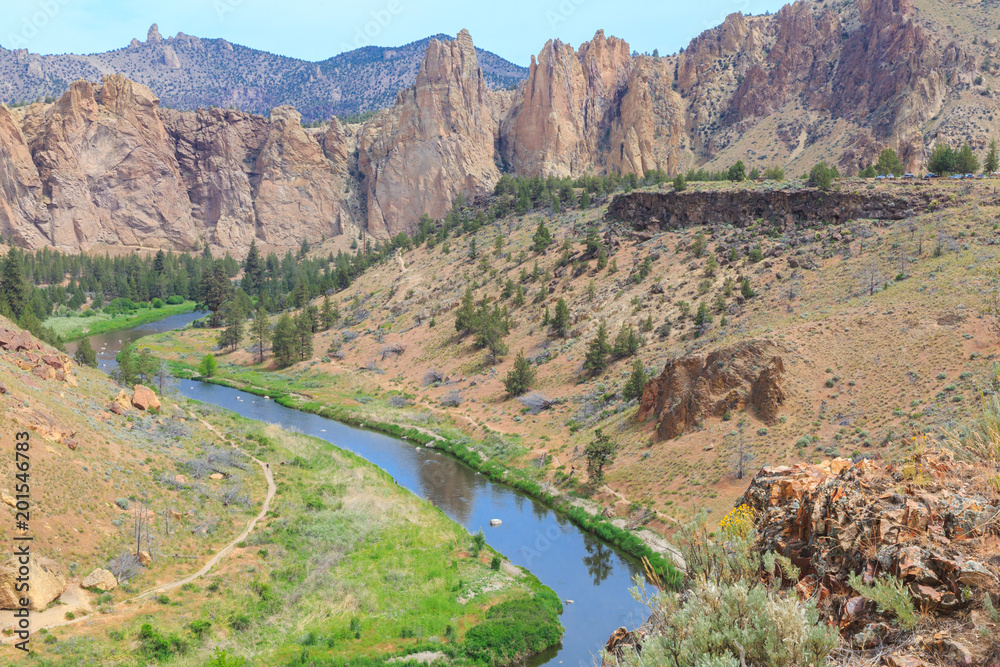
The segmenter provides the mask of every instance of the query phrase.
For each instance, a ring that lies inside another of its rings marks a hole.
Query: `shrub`
[[[213,354],[209,353],[203,357],[198,367],[198,373],[204,377],[213,377],[217,371],[217,362]]]
[[[687,186],[686,180],[683,174],[678,174],[673,180],[673,187],[675,191],[682,191],[686,190]]]
[[[855,573],[851,573],[848,578],[848,585],[866,599],[876,603],[878,610],[882,613],[888,612],[893,614],[904,629],[911,630],[916,627],[919,620],[908,590],[900,580],[889,574],[873,581],[871,585],[864,584],[861,576]]]
[[[178,295],[173,295],[168,297],[166,301],[166,305],[178,305],[183,304],[184,298]]]
[[[835,168],[831,167],[824,162],[821,162],[814,166],[810,172],[808,180],[809,184],[821,190],[829,190],[835,178],[839,177],[839,174]]]
[[[159,298],[154,298],[151,302],[151,306],[155,309],[159,309],[164,307],[164,301]]]

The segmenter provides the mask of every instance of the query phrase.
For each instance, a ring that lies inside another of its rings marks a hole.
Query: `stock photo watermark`
[[[551,28],[555,28],[559,25],[569,20],[582,4],[583,5],[587,0],[562,0],[554,9],[550,9],[545,12],[545,16]]]
[[[57,17],[65,6],[73,0],[39,0],[29,12],[24,15],[16,32],[12,31],[8,32],[6,40],[6,48],[11,49],[28,48],[30,42],[42,32],[50,23],[53,19]]]

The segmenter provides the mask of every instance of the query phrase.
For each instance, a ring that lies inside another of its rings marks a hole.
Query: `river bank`
[[[141,308],[129,314],[111,315],[101,313],[88,317],[75,313],[69,316],[55,316],[44,320],[43,325],[51,328],[67,342],[79,340],[86,337],[127,330],[174,316],[194,312],[197,304],[193,301],[186,301],[181,304],[163,306],[159,308]]]

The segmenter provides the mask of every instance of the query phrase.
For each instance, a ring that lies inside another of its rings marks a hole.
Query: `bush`
[[[848,585],[866,599],[876,603],[880,613],[890,612],[896,617],[902,627],[907,630],[915,628],[919,620],[908,590],[900,580],[889,574],[873,581],[871,585],[864,584],[861,576],[855,573],[851,573],[848,578]]]
[[[174,655],[184,653],[188,647],[182,638],[175,634],[163,635],[148,623],[141,626],[138,638],[139,642],[138,652],[146,659],[158,661],[165,661]]]
[[[159,298],[154,298],[151,302],[152,308],[156,309],[160,309],[164,307],[164,301]]]
[[[674,190],[678,192],[686,190],[687,187],[686,180],[683,174],[678,174],[673,180],[673,186]]]
[[[821,162],[814,166],[810,172],[808,180],[809,184],[821,190],[829,190],[835,178],[839,177],[839,174],[835,168],[831,167],[824,162]]]
[[[198,367],[198,373],[204,377],[213,377],[217,371],[217,362],[213,354],[209,353],[204,356]]]
[[[166,301],[166,305],[180,305],[184,303],[184,298],[178,295],[173,295],[168,297]]]

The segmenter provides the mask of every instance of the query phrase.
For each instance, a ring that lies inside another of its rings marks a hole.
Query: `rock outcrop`
[[[980,597],[982,590],[995,591],[1000,579],[991,548],[1000,535],[994,519],[1000,510],[1000,499],[979,479],[984,471],[972,464],[956,462],[950,453],[915,454],[908,460],[893,465],[871,460],[836,459],[819,465],[804,464],[762,469],[754,478],[741,502],[753,509],[758,533],[758,548],[787,556],[800,571],[801,580],[794,585],[806,596],[815,594],[828,608],[845,633],[862,637],[875,606],[851,594],[845,585],[849,573],[862,574],[867,580],[889,573],[901,580],[909,592],[916,608],[936,615],[954,613]]]
[[[727,224],[742,228],[762,219],[782,227],[807,226],[815,223],[830,224],[859,219],[898,220],[926,209],[932,199],[919,193],[904,196],[883,192],[824,192],[810,188],[782,190],[736,189],[732,190],[640,191],[616,195],[609,206],[607,216],[611,219],[627,221],[636,229],[683,229],[694,225]]]
[[[107,75],[100,86],[78,80],[55,104],[31,106],[22,125],[42,187],[42,201],[49,214],[32,222],[49,244],[68,251],[86,250],[99,244],[193,249],[197,234],[180,170],[168,143],[166,131],[157,111],[158,100],[148,88],[117,75]]]
[[[515,172],[525,175],[564,177],[588,172],[604,163],[600,142],[610,128],[632,70],[632,60],[627,42],[614,37],[608,38],[599,30],[591,41],[583,43],[578,50],[557,40],[549,40],[536,58],[532,56],[528,79],[520,85],[512,107],[501,124],[501,150],[504,161]],[[632,99],[632,107],[639,107],[637,101]],[[638,156],[630,155],[633,162]]]
[[[780,349],[771,342],[752,340],[721,348],[706,355],[696,355],[674,359],[668,362],[660,376],[650,380],[644,389],[638,414],[639,421],[655,417],[658,421],[656,436],[660,439],[669,439],[688,432],[708,416],[722,417],[725,413],[751,409],[763,422],[772,422],[778,418],[778,412],[786,397],[784,385],[784,365]]]
[[[66,581],[58,572],[55,561],[47,558],[32,556],[26,566],[19,563],[18,557],[12,557],[0,566],[0,609],[9,610],[20,608],[20,600],[25,594],[17,590],[17,578],[22,575],[21,568],[26,567],[31,589],[26,595],[30,603],[29,608],[34,611],[44,610],[51,602],[60,596],[66,587]]]
[[[470,35],[464,29],[453,42],[431,40],[414,86],[399,93],[394,107],[366,123],[359,141],[359,166],[365,180],[368,231],[382,237],[411,229],[422,214],[441,218],[460,194],[468,199],[491,189],[500,175],[494,160],[495,127],[487,88]]]
[[[133,395],[131,399],[131,405],[142,411],[151,410],[158,410],[161,406],[160,400],[151,389],[143,385],[134,385]]]

